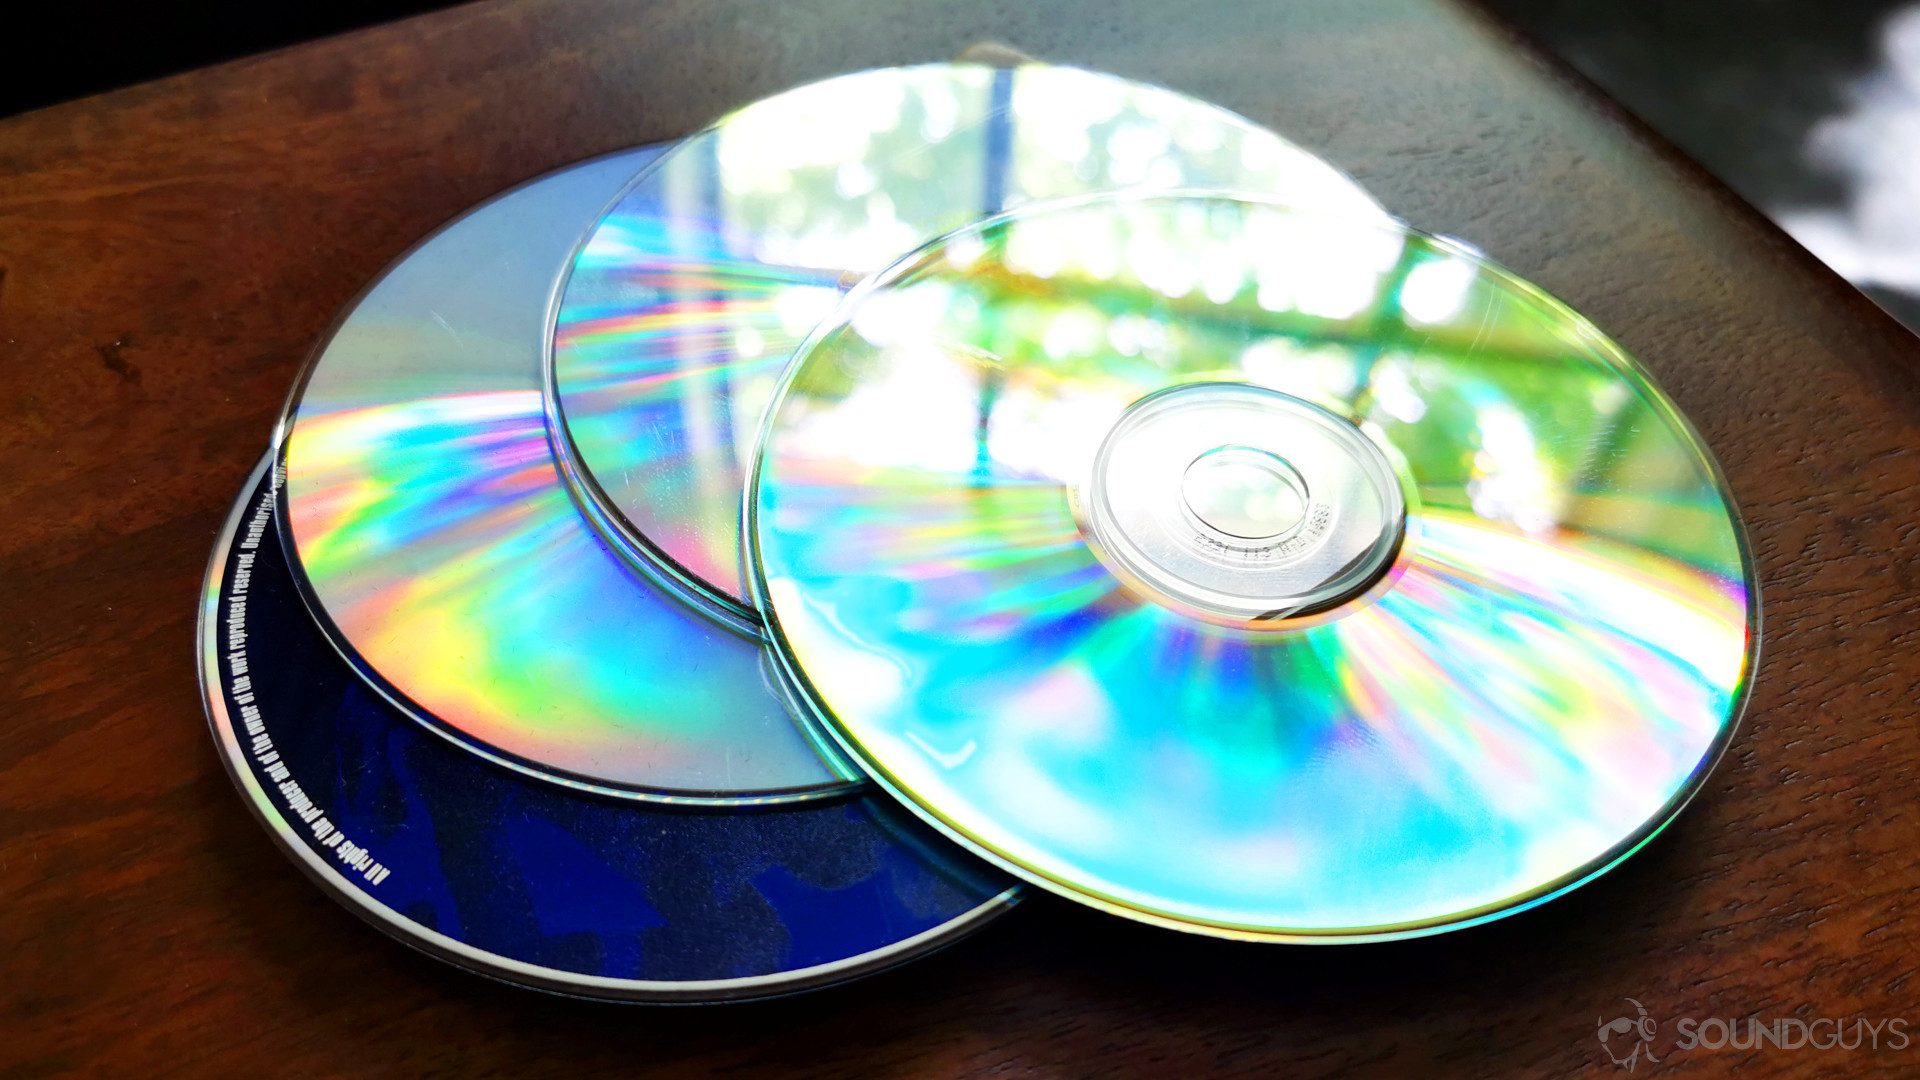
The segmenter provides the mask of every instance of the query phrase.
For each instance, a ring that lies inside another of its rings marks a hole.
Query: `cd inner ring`
[[[1134,403],[1115,421],[1073,499],[1083,531],[1095,553],[1119,576],[1173,610],[1234,626],[1272,627],[1293,616],[1325,611],[1366,590],[1389,569],[1405,535],[1407,506],[1398,475],[1378,445],[1350,421],[1304,399],[1245,383],[1194,383],[1161,390]]]
[[[1181,482],[1182,502],[1195,528],[1234,540],[1251,541],[1281,540],[1298,533],[1307,523],[1308,493],[1304,479],[1281,455],[1254,447],[1226,445],[1202,452],[1186,469]]]

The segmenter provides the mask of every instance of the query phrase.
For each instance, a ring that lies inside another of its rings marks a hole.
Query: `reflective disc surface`
[[[788,671],[850,753],[929,821],[1028,879],[1122,915],[1221,936],[1291,940],[1366,939],[1434,932],[1521,909],[1589,879],[1630,853],[1676,814],[1731,738],[1756,652],[1756,596],[1740,525],[1712,460],[1672,403],[1617,345],[1561,304],[1461,247],[1400,228],[1218,197],[1142,197],[1033,208],[946,238],[863,285],[794,367],[771,409],[750,497],[757,589]],[[1303,596],[1334,580],[1337,604],[1256,610],[1225,603],[1273,581],[1272,595]],[[1091,536],[1101,522],[1133,547],[1116,553]]]
[[[1320,160],[1231,113],[1163,88],[1069,68],[932,65],[862,72],[808,85],[747,106],[677,145],[625,192],[577,253],[556,315],[550,389],[562,459],[604,531],[641,566],[674,582],[727,617],[757,626],[741,580],[739,523],[746,462],[767,400],[797,346],[854,282],[943,233],[1033,200],[1134,188],[1202,187],[1257,191],[1308,205],[1377,218],[1381,211],[1358,187]]]
[[[347,313],[296,389],[284,423],[282,521],[309,604],[337,646],[384,694],[432,728],[495,760],[559,781],[625,796],[673,801],[748,802],[808,797],[848,789],[852,775],[831,751],[824,758],[769,685],[757,641],[715,625],[632,570],[582,517],[554,465],[541,400],[541,359],[549,302],[572,247],[622,185],[659,152],[645,149],[581,165],[510,192],[448,225],[388,270]]]

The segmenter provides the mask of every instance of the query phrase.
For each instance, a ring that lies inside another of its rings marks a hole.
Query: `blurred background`
[[[1488,8],[1585,75],[1721,179],[1911,328],[1920,331],[1920,3],[1915,0],[1480,0]]]
[[[1477,0],[1492,12],[1585,75],[1711,171],[1916,331],[1920,331],[1920,0]],[[0,76],[0,116],[447,5],[431,0],[291,0],[268,4],[230,0],[135,4],[83,1],[37,6],[29,43],[16,32],[6,76]],[[33,53],[57,62],[28,64],[20,54],[29,44]]]

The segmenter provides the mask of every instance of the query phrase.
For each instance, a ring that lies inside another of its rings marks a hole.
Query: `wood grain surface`
[[[0,1074],[501,1075],[782,1070],[816,1075],[1147,1074],[1613,1075],[1595,1031],[1636,997],[1663,1026],[1644,1074],[1915,1075],[1920,1035],[1870,1051],[1672,1049],[1679,1017],[1920,1019],[1916,697],[1920,663],[1920,344],[1699,172],[1480,15],[1442,0],[1104,0],[859,0],[583,2],[500,0],[356,34],[0,121],[0,1005]],[[1765,650],[1749,714],[1728,758],[1683,820],[1625,866],[1562,900],[1496,924],[1418,942],[1358,947],[1235,946],[1134,926],[1042,897],[941,955],[845,988],[762,1005],[670,1010],[582,1004],[498,986],[421,957],[365,927],[296,873],[242,808],[208,741],[193,664],[195,602],[209,545],[303,358],[341,306],[387,262],[447,217],[506,186],[590,154],[683,134],[752,97],[837,71],[949,57],[977,39],[1173,86],[1223,103],[1325,154],[1411,222],[1468,239],[1593,317],[1653,368],[1718,453],[1746,513],[1765,585]]]

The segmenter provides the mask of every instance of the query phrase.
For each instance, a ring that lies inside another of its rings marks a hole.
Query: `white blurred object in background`
[[[1840,274],[1857,285],[1875,286],[1920,296],[1920,5],[1901,10],[1888,19],[1882,31],[1883,66],[1855,84],[1851,111],[1822,121],[1810,133],[1806,151],[1815,164],[1839,175],[1848,187],[1845,206],[1837,210],[1780,210],[1774,215],[1785,230]]]

